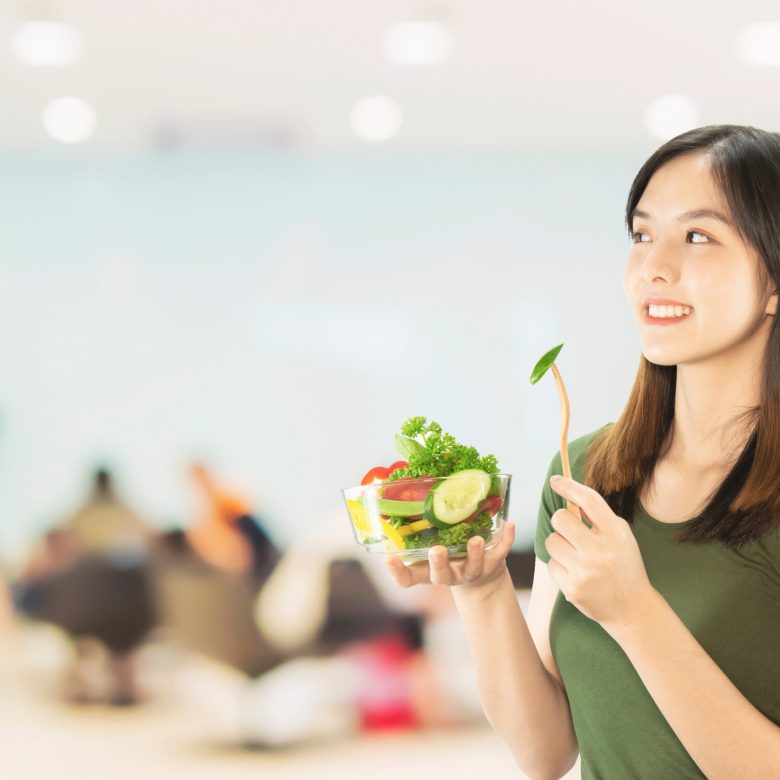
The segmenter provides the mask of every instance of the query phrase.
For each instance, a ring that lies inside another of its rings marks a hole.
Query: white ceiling
[[[358,97],[381,92],[397,98],[405,114],[400,133],[383,146],[387,149],[460,150],[504,150],[567,149],[601,151],[646,148],[658,142],[644,128],[642,114],[649,101],[663,93],[684,92],[695,99],[701,107],[701,124],[720,122],[750,123],[772,130],[780,124],[780,69],[755,69],[739,61],[734,48],[735,34],[744,23],[780,17],[777,3],[751,0],[738,3],[689,3],[659,0],[651,4],[614,0],[533,3],[508,0],[464,0],[435,4],[398,0],[62,0],[55,6],[61,18],[79,24],[86,40],[83,61],[67,69],[32,69],[14,60],[9,40],[25,9],[19,0],[5,0],[0,7],[0,97],[2,101],[0,149],[39,151],[57,147],[42,129],[40,114],[49,98],[74,94],[90,101],[98,111],[98,128],[86,148],[136,150],[152,146],[161,126],[175,125],[184,133],[218,132],[227,143],[258,128],[284,132],[292,142],[305,149],[354,149],[365,145],[353,136],[348,125],[349,109]],[[382,32],[390,22],[430,15],[430,10],[450,21],[457,45],[448,62],[435,67],[409,68],[387,63],[381,51]]]

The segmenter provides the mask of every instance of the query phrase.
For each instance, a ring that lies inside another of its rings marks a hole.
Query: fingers
[[[449,556],[447,548],[442,545],[437,545],[429,549],[429,554],[430,580],[432,584],[439,585],[449,585],[454,584],[456,577],[449,563]]]
[[[398,558],[394,557],[388,557],[385,562],[385,566],[392,576],[396,584],[400,587],[407,588],[417,584],[430,583],[428,567],[426,562],[417,563],[407,566]]]
[[[508,521],[505,525],[501,540],[497,545],[486,552],[485,547],[485,541],[479,536],[472,537],[468,544],[468,556],[463,571],[463,580],[468,583],[473,581],[485,573],[490,573],[493,563],[505,559],[514,541],[515,535],[515,525]],[[488,571],[484,572],[487,564]]]
[[[498,544],[494,547],[487,551],[486,555],[492,559],[502,559],[507,556],[515,539],[515,524],[508,520],[504,525],[502,536]]]
[[[588,544],[593,538],[593,533],[590,528],[584,525],[580,518],[567,510],[560,509],[556,511],[551,518],[550,523],[553,529],[559,534],[576,547],[584,544]]]
[[[504,527],[502,538],[498,544],[486,552],[484,539],[479,536],[472,537],[467,544],[467,557],[455,559],[454,565],[450,560],[447,548],[442,545],[433,546],[428,552],[428,561],[415,563],[407,566],[397,557],[388,557],[384,564],[399,587],[406,588],[419,584],[431,584],[448,586],[473,582],[485,574],[486,562],[488,566],[488,574],[494,561],[501,561],[506,557],[515,539],[515,524],[508,521]]]
[[[571,569],[575,565],[577,557],[577,551],[573,545],[557,532],[554,532],[545,539],[545,547],[551,558],[567,569]]]
[[[515,524],[508,521],[504,525],[504,529],[501,534],[501,538],[498,543],[485,552],[485,556],[488,561],[500,560],[506,558],[515,540]]]
[[[484,552],[485,544],[484,539],[480,536],[475,536],[468,540],[467,551],[467,557],[462,572],[463,580],[468,583],[473,581],[483,574],[484,562]]]

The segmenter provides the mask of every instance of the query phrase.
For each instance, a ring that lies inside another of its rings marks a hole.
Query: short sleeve
[[[553,491],[549,483],[550,478],[556,474],[561,475],[563,471],[560,450],[553,458],[548,469],[542,490],[541,499],[538,513],[534,544],[535,555],[545,563],[549,562],[550,556],[545,547],[545,540],[553,531],[550,521],[553,514],[559,509],[564,508],[564,499]]]
[[[554,475],[563,475],[561,452],[559,450],[553,458],[549,466],[543,486],[534,541],[534,551],[537,557],[545,563],[551,558],[544,545],[546,539],[554,530],[550,524],[551,517],[557,510],[566,508],[566,500],[550,488],[549,480]],[[587,448],[599,435],[614,423],[608,423],[595,431],[579,437],[568,443],[568,448],[572,477],[579,482],[583,482],[583,473]]]

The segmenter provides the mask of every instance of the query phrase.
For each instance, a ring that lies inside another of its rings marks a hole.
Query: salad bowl
[[[402,477],[392,481],[379,479],[341,490],[355,539],[367,552],[399,557],[406,562],[427,560],[430,547],[444,545],[452,558],[467,556],[467,541],[476,534],[485,539],[485,550],[500,541],[509,505],[511,474],[492,473],[474,468],[459,471],[443,477]]]

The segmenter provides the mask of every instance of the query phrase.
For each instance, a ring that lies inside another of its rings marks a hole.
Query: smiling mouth
[[[649,306],[645,306],[643,309],[644,317],[644,322],[651,324],[666,324],[679,323],[690,318],[694,311],[691,308],[689,311],[678,316],[651,316]]]

